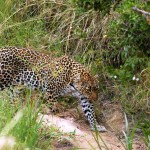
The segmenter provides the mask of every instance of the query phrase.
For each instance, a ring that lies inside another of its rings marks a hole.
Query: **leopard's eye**
[[[87,90],[89,90],[89,87],[84,88]]]
[[[86,89],[86,90],[90,90],[91,92],[92,87],[91,86],[87,86]]]

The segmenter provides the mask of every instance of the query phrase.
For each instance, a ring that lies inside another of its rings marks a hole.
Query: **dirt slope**
[[[70,112],[72,111],[70,111],[64,114],[61,114],[64,118],[52,115],[47,115],[39,114],[39,118],[40,120],[43,116],[43,125],[47,127],[53,125],[60,129],[60,131],[64,132],[65,133],[75,132],[75,134],[73,138],[67,137],[65,136],[70,143],[79,149],[92,150],[98,150],[100,149],[95,139],[96,135],[94,132],[90,131],[89,125],[84,122],[80,123],[76,121],[75,121],[74,117]],[[119,138],[120,135],[123,135],[121,130],[124,130],[124,117],[120,106],[114,103],[112,108],[112,104],[107,103],[105,106],[106,110],[103,111],[104,115],[105,115],[106,123],[108,131],[104,133],[99,133],[99,135],[98,142],[102,150],[108,150],[106,149],[113,150],[125,150],[125,145],[124,138],[123,136]],[[137,136],[134,141],[133,146],[133,150],[146,150],[146,147],[139,137]],[[72,149],[70,145],[64,148],[60,146],[55,149],[57,150],[70,150]]]

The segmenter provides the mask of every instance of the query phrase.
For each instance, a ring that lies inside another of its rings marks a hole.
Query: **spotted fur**
[[[52,58],[48,55],[43,53],[28,49],[24,48],[8,47],[0,49],[0,89],[2,90],[8,87],[17,85],[22,84],[20,85],[25,85],[33,89],[37,89],[43,91],[49,101],[56,101],[57,97],[67,95],[71,95],[77,98],[80,102],[83,110],[92,128],[96,125],[99,131],[104,131],[107,130],[103,127],[98,125],[96,121],[95,116],[91,102],[98,99],[98,82],[96,78],[94,78],[84,66],[76,62],[69,57],[68,56],[64,56],[60,58]]]

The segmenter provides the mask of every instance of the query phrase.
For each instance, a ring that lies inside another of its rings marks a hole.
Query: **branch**
[[[132,9],[135,11],[140,13],[146,17],[150,17],[150,12],[145,11],[136,7],[135,5]]]
[[[133,10],[143,15],[146,19],[149,25],[150,25],[150,12],[145,11],[136,7],[135,5],[133,8],[132,6],[132,10]]]

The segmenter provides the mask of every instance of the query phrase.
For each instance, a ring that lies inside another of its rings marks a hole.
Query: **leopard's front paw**
[[[90,129],[94,130],[93,131],[103,132],[107,132],[106,128],[104,126],[98,125],[96,125]]]

